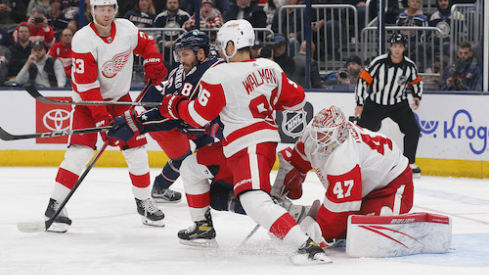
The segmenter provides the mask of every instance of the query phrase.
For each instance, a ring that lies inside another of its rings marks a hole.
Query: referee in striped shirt
[[[407,40],[402,34],[396,33],[390,39],[390,44],[389,53],[381,55],[374,59],[365,69],[360,76],[355,92],[356,104],[355,113],[355,117],[359,119],[358,125],[369,130],[376,131],[380,129],[382,120],[386,118],[390,118],[397,123],[401,131],[404,135],[404,154],[409,160],[411,169],[413,170],[413,177],[419,177],[421,172],[419,167],[415,163],[416,152],[420,133],[420,129],[414,115],[413,110],[418,109],[422,95],[422,82],[417,70],[415,63],[404,55],[405,47]],[[409,106],[406,90],[410,87],[413,98],[413,104]]]

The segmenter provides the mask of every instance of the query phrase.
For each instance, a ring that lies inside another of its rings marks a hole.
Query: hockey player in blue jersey
[[[182,194],[169,188],[180,175],[179,169],[183,160],[191,154],[190,141],[194,142],[197,148],[213,142],[215,137],[221,134],[217,123],[204,128],[197,128],[191,127],[182,120],[171,120],[161,116],[158,107],[148,110],[139,116],[142,122],[140,133],[149,133],[170,159],[156,178],[153,185],[152,196],[156,202],[180,202]],[[201,31],[195,30],[180,36],[176,43],[174,55],[180,65],[169,73],[168,77],[158,85],[150,87],[142,102],[161,102],[165,94],[178,94],[192,99],[196,97],[198,92],[195,88],[204,72],[209,68],[222,62],[222,60],[212,56],[208,36]],[[127,131],[128,136],[132,135],[133,131]],[[116,137],[121,137],[120,130]]]

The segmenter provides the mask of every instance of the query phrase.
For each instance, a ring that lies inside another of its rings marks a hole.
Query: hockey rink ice
[[[446,254],[428,254],[388,258],[348,258],[343,250],[326,250],[335,263],[315,266],[294,266],[287,260],[292,249],[270,239],[264,229],[260,228],[245,245],[239,248],[240,244],[256,225],[249,217],[226,212],[212,212],[219,248],[215,249],[198,248],[181,245],[177,238],[177,232],[190,226],[191,222],[185,199],[175,204],[158,204],[166,216],[166,226],[162,228],[143,226],[137,213],[127,169],[121,168],[93,168],[67,205],[68,212],[74,223],[66,234],[46,233],[21,233],[15,225],[20,221],[42,221],[57,170],[53,167],[17,168],[0,167],[0,275],[82,274],[86,275],[111,274],[208,275],[221,274],[275,274],[279,275],[326,274],[334,275],[363,274],[408,274],[412,275],[435,274],[451,275],[449,274],[480,275],[489,274],[489,180],[460,178],[424,177],[415,180],[414,207],[411,212],[427,212],[451,216],[453,224],[452,250]],[[296,203],[309,205],[316,198],[322,199],[325,190],[311,171],[304,185],[304,196]],[[183,193],[183,183],[179,179],[172,187]],[[151,169],[152,178],[159,173],[160,169]],[[271,177],[277,175],[275,170]]]

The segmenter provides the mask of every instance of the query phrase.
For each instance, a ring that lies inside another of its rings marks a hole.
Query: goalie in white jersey
[[[73,100],[78,101],[131,101],[129,91],[131,83],[133,64],[133,54],[141,55],[145,60],[144,64],[146,77],[155,84],[160,82],[167,75],[167,71],[162,62],[162,56],[157,50],[152,39],[145,34],[140,32],[131,22],[125,19],[115,19],[117,12],[117,0],[91,0],[90,5],[92,22],[77,32],[72,40],[72,51],[73,65],[72,72]],[[128,165],[129,175],[131,179],[138,212],[142,217],[143,223],[148,225],[163,226],[164,213],[156,207],[150,199],[150,179],[148,159],[145,147],[146,141],[145,136],[137,136],[126,142],[108,138],[105,133],[101,132],[102,139],[110,145],[120,147]],[[77,181],[82,171],[93,156],[98,134],[71,135],[65,158],[59,168],[54,189],[47,209],[45,213],[46,218],[52,217],[60,204],[66,197]],[[88,106],[76,105],[72,114],[71,129],[78,129],[105,126],[109,125],[115,116],[123,114],[128,108],[120,105],[94,105]],[[72,223],[64,208],[48,231],[65,232]]]
[[[175,119],[182,119],[194,127],[202,127],[219,115],[224,127],[222,144],[228,167],[233,172],[234,192],[248,215],[256,222],[279,238],[300,249],[291,260],[297,264],[299,260],[311,263],[321,263],[330,262],[323,250],[306,235],[287,211],[278,205],[274,204],[269,194],[271,187],[269,175],[275,161],[277,143],[280,139],[277,126],[274,121],[274,110],[298,110],[305,105],[305,93],[303,88],[288,80],[281,68],[273,61],[261,58],[255,60],[250,58],[250,48],[254,43],[254,30],[247,20],[231,20],[222,26],[217,35],[217,44],[222,56],[229,62],[208,69],[201,78],[198,98],[190,101],[179,95],[166,95],[159,110],[163,116]],[[186,230],[181,230],[177,236],[182,240],[191,241],[197,239],[215,239],[215,233],[207,206],[192,209],[191,215],[195,225]],[[187,192],[187,198],[199,200],[200,205],[209,205],[206,200],[190,196]]]
[[[319,112],[311,122],[296,143],[294,149],[289,148],[279,151],[280,169],[273,189],[281,190],[278,186],[282,184],[291,199],[299,199],[302,195],[302,184],[308,171],[312,168],[326,189],[324,201],[317,214],[317,222],[326,241],[345,238],[348,217],[355,214],[359,215],[390,216],[408,213],[413,205],[413,185],[412,172],[408,160],[390,139],[382,135],[362,128],[346,120],[345,116],[338,107],[332,106]]]

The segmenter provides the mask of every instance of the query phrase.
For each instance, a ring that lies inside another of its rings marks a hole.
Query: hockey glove
[[[205,132],[206,134],[212,136],[210,137],[216,138],[220,140],[224,139],[223,138],[222,128],[219,123],[216,123],[212,122],[206,125],[205,126]]]
[[[151,84],[155,85],[159,84],[162,80],[166,78],[167,74],[168,74],[167,69],[163,63],[162,62],[162,55],[160,54],[153,54],[153,56],[149,57],[146,58],[143,63],[144,68],[145,72],[145,80],[147,84],[150,79],[151,83]]]
[[[111,115],[109,113],[105,113],[97,116],[94,118],[96,127],[105,127],[110,125],[113,119]],[[108,143],[109,146],[117,146],[119,142],[117,139],[115,139],[107,137],[107,136],[106,132],[100,132],[103,141]]]
[[[176,120],[180,119],[180,117],[178,113],[178,105],[181,101],[185,99],[185,97],[180,95],[167,94],[169,95],[165,95],[162,101],[162,105],[159,110],[160,110],[160,114],[165,117],[168,118]]]
[[[115,118],[112,129],[108,131],[107,135],[112,138],[123,140],[125,142],[129,141],[133,137],[141,132],[144,128],[143,124],[137,116],[135,110],[130,110],[132,111],[127,111],[122,115]]]
[[[306,174],[302,173],[298,168],[294,167],[291,163],[292,150],[291,148],[287,148],[278,152],[278,154],[280,165],[279,171],[276,180],[274,184],[274,189],[276,185],[284,184],[283,185],[282,193],[287,195],[290,199],[299,199],[302,195],[302,184],[305,180]]]

